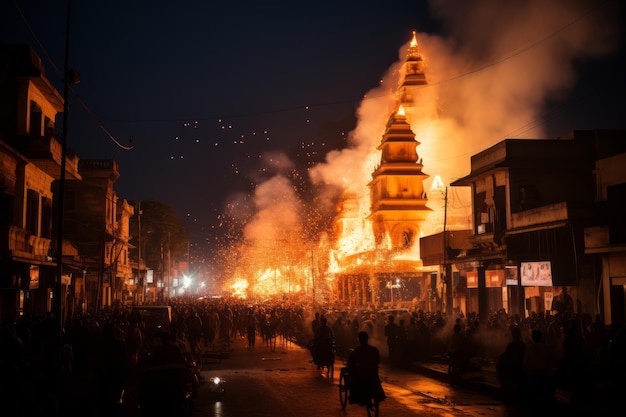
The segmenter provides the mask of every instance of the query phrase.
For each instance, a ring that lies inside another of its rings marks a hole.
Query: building
[[[47,78],[41,61],[30,47],[22,45],[0,45],[0,202],[1,206],[0,255],[0,313],[3,319],[12,320],[17,316],[25,313],[43,316],[53,312],[56,283],[61,279],[64,290],[70,286],[73,273],[73,261],[63,269],[63,274],[59,277],[57,265],[58,257],[57,252],[54,208],[57,204],[57,195],[53,194],[61,175],[62,146],[55,136],[55,119],[63,110],[63,99]],[[66,178],[80,180],[77,157],[68,151],[66,162]],[[70,242],[63,242],[63,248],[71,248]]]
[[[114,184],[120,175],[117,163],[112,159],[98,160],[82,160],[79,164],[79,170],[82,180],[68,181],[66,186],[65,215],[65,236],[76,244],[83,260],[85,273],[79,281],[79,291],[88,310],[96,309],[126,300],[134,301],[127,291],[136,291],[135,279],[129,257],[130,241],[129,219],[134,213],[134,207],[125,200],[119,198],[114,189]]]
[[[584,228],[585,251],[586,255],[593,257],[594,273],[601,275],[596,278],[596,299],[599,305],[597,312],[604,320],[606,324],[613,325],[618,328],[626,323],[626,218],[624,214],[626,210],[626,202],[624,198],[626,194],[626,152],[618,146],[616,150],[610,145],[605,147],[597,147],[597,151],[594,170],[596,183],[596,190],[594,218],[593,224]],[[625,131],[617,136],[622,142],[626,135]],[[587,135],[594,135],[594,132],[586,132]]]
[[[342,269],[335,279],[339,300],[351,305],[376,305],[410,303],[419,298],[432,299],[435,294],[431,292],[431,268],[424,269],[417,250],[422,224],[431,212],[423,182],[429,177],[423,170],[422,158],[417,153],[419,143],[407,119],[404,106],[412,106],[415,89],[427,84],[423,69],[423,60],[418,48],[414,33],[401,70],[402,76],[397,93],[397,110],[389,117],[377,149],[380,153],[380,162],[372,173],[372,180],[368,183],[370,207],[366,220],[360,210],[358,198],[347,191],[340,200],[335,221],[335,235],[359,239],[363,245],[351,246],[352,251],[337,264],[342,264]],[[370,230],[363,232],[370,225]]]
[[[533,313],[553,312],[553,300],[565,288],[575,301],[572,313],[601,314],[607,319],[607,312],[623,321],[623,276],[624,244],[623,221],[618,213],[623,204],[617,195],[624,187],[624,175],[619,163],[625,149],[626,132],[604,131],[576,131],[556,139],[540,140],[507,139],[473,156],[470,174],[455,181],[452,186],[471,186],[474,224],[467,241],[472,248],[450,248],[444,261],[459,271],[459,283],[452,297],[465,313],[476,312],[482,317],[500,309],[523,317]],[[423,246],[442,247],[432,236],[424,239]]]
[[[0,305],[0,319],[14,321],[19,315],[43,316],[60,313],[66,317],[77,311],[111,304],[116,300],[123,301],[129,299],[129,291],[136,291],[132,266],[129,262],[129,219],[134,213],[134,208],[116,195],[113,185],[119,174],[116,162],[111,160],[80,160],[70,149],[66,151],[62,223],[58,212],[63,149],[55,130],[55,122],[64,110],[63,98],[47,78],[41,60],[28,45],[0,45]],[[64,227],[60,255],[58,241],[60,223]],[[62,300],[55,299],[58,293]]]

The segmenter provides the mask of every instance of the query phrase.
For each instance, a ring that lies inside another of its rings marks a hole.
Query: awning
[[[557,228],[564,227],[568,225],[568,223],[564,221],[560,221],[560,222],[544,224],[530,226],[513,229],[509,229],[505,231],[505,236],[520,234],[525,233],[529,233],[537,231],[547,230]]]

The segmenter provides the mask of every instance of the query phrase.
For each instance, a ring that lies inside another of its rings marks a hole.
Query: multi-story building
[[[598,312],[607,324],[613,324],[618,327],[626,322],[626,215],[626,201],[624,197],[626,193],[626,152],[622,149],[598,148],[595,164],[596,194],[596,207],[593,224],[584,229],[585,243],[585,254],[594,258],[594,271],[601,276],[596,278],[596,299],[598,303]],[[621,138],[623,142],[626,133],[622,132]]]
[[[81,293],[88,309],[98,308],[111,305],[115,302],[124,300],[124,291],[127,285],[135,285],[129,257],[129,219],[134,213],[134,207],[118,197],[113,185],[120,175],[116,161],[110,159],[102,160],[83,160],[79,162],[80,181],[68,181],[66,186],[65,213],[65,236],[77,246],[85,267],[84,281]]]
[[[67,315],[77,310],[111,304],[115,300],[123,300],[128,285],[134,290],[133,272],[129,259],[129,219],[134,213],[133,207],[116,195],[113,185],[119,174],[116,162],[111,160],[80,160],[71,150],[66,149],[62,222],[58,213],[63,147],[56,137],[55,122],[64,109],[63,98],[47,78],[41,60],[28,45],[0,45],[0,319],[12,320],[22,314],[43,316],[50,313]],[[60,223],[64,225],[60,257],[58,241]],[[54,310],[61,304],[61,311]]]
[[[452,296],[463,312],[477,312],[481,317],[503,308],[510,313],[523,315],[554,310],[552,300],[565,289],[575,301],[573,313],[600,314],[609,320],[607,302],[613,305],[612,315],[624,318],[623,300],[624,252],[624,222],[618,214],[622,198],[617,196],[624,188],[624,171],[619,164],[625,149],[626,132],[604,131],[577,131],[555,139],[545,140],[507,139],[471,157],[471,173],[450,185],[472,187],[474,226],[467,240],[471,248],[450,252],[444,261],[459,271],[459,283]],[[422,239],[422,247],[442,247],[439,237],[432,236]]]
[[[63,99],[45,75],[42,62],[30,47],[21,45],[0,45],[0,202],[1,206],[0,255],[0,313],[3,318],[11,319],[24,312],[36,315],[42,315],[53,312],[55,291],[60,278],[64,287],[70,285],[73,272],[68,266],[58,278],[56,236],[54,212],[55,201],[54,188],[61,176],[62,146],[55,136],[54,125],[57,115],[63,111]],[[69,152],[66,159],[66,177],[78,180],[78,158]],[[71,248],[71,244],[64,243],[63,248]]]

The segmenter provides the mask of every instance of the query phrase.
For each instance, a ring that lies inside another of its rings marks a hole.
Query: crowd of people
[[[461,373],[491,363],[497,366],[502,390],[510,401],[519,401],[523,397],[542,398],[557,386],[563,386],[580,398],[591,395],[611,395],[606,386],[613,387],[625,369],[624,329],[610,332],[598,316],[594,321],[586,315],[562,317],[558,314],[534,313],[525,318],[497,311],[484,318],[472,314],[449,317],[440,312],[411,311],[407,314],[394,316],[372,310],[346,309],[339,306],[314,306],[306,304],[278,302],[259,302],[226,298],[180,298],[170,300],[172,311],[170,334],[173,340],[183,340],[193,355],[229,345],[234,338],[246,339],[248,349],[254,349],[257,338],[264,341],[273,336],[287,342],[307,346],[315,338],[315,330],[322,321],[330,330],[337,355],[347,358],[351,350],[359,344],[359,333],[366,333],[370,344],[380,350],[382,359],[392,365],[401,365],[411,361],[447,360],[454,356]],[[69,415],[66,408],[78,409],[76,397],[69,396],[78,386],[81,390],[82,416],[98,409],[101,415],[114,416],[115,406],[133,368],[142,360],[146,347],[143,324],[131,315],[128,306],[118,306],[97,313],[76,314],[66,320],[62,329],[54,316],[36,318],[23,316],[15,323],[3,323],[0,335],[0,366],[5,377],[0,388],[8,416],[39,415]]]

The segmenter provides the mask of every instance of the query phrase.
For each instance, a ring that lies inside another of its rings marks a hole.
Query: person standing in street
[[[389,315],[387,319],[388,323],[384,326],[384,334],[387,339],[388,353],[390,362],[395,362],[397,358],[397,354],[396,349],[397,349],[398,333],[398,326],[395,322],[395,319],[393,315]]]
[[[246,318],[246,330],[248,343],[247,350],[254,350],[255,348],[256,330],[258,325],[258,321],[252,310],[253,309],[249,309]]]

